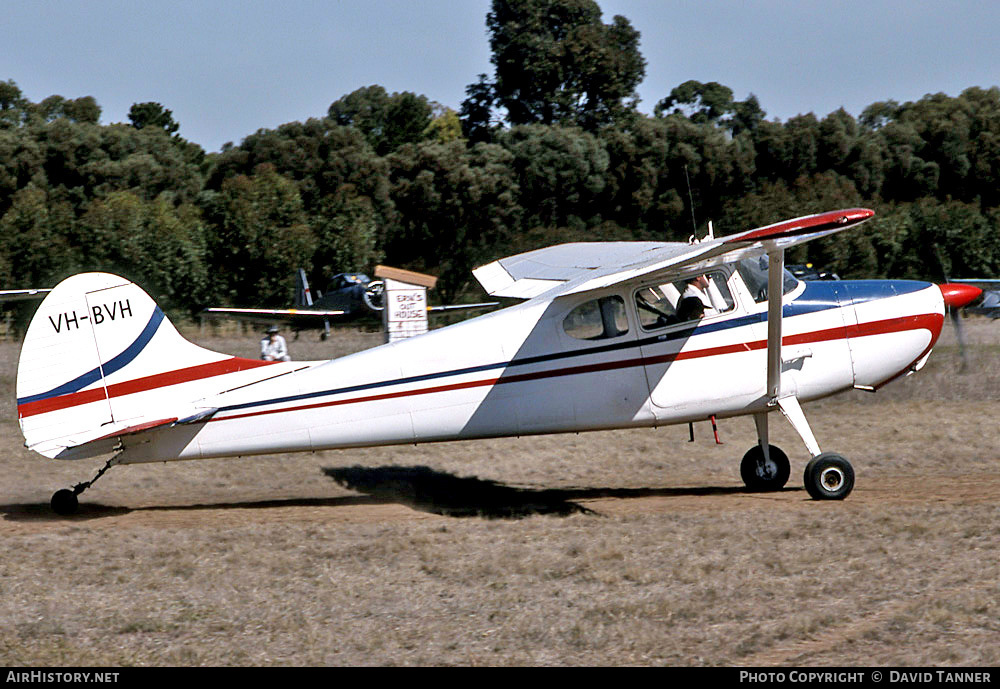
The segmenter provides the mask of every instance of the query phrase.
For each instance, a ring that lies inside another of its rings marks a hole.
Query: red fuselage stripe
[[[651,365],[742,352],[766,349],[766,339],[647,357],[639,357],[609,362],[604,362],[530,373],[501,376],[466,382],[267,410],[256,411],[209,419],[214,422],[270,414],[390,399],[479,387],[606,371],[643,365]],[[89,403],[249,369],[274,363],[234,357],[229,359],[147,376],[101,388],[83,391],[23,404],[18,407],[19,418],[23,418]],[[854,338],[920,329],[929,330],[932,334],[939,333],[944,318],[941,314],[914,315],[843,327],[837,327],[783,337],[783,346],[841,339],[845,337]]]
[[[22,418],[111,398],[127,395],[245,370],[272,364],[272,362],[234,357],[228,359],[142,377],[103,387],[25,403],[18,406],[18,415]]]
[[[249,417],[392,399],[466,389],[619,369],[642,365],[659,364],[726,354],[766,349],[766,339],[753,342],[734,344],[689,351],[684,351],[657,356],[633,358],[523,374],[519,374],[431,387],[272,409],[211,418],[209,422],[224,421]],[[853,326],[833,328],[783,337],[783,345],[792,345],[834,340],[847,336],[855,338],[921,329],[925,329],[934,334],[940,332],[943,317],[940,313],[896,318]]]

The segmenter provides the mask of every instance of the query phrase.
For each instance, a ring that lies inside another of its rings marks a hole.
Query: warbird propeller
[[[729,236],[688,243],[621,242],[564,244],[505,258],[476,269],[474,274],[490,295],[525,299],[519,304],[428,333],[330,361],[265,363],[211,352],[184,340],[142,288],[118,276],[98,273],[79,274],[60,283],[40,306],[27,331],[18,369],[17,396],[19,422],[29,448],[47,457],[73,459],[113,453],[99,474],[118,464],[677,424],[717,417],[753,416],[759,440],[742,458],[741,475],[750,490],[778,490],[788,481],[790,469],[786,454],[768,442],[770,411],[780,411],[791,423],[810,453],[803,477],[809,494],[816,499],[842,499],[853,489],[854,473],[846,458],[820,449],[799,404],[854,388],[872,390],[922,367],[941,332],[946,304],[955,307],[974,298],[979,290],[911,281],[858,281],[800,282],[783,269],[785,248],[851,228],[873,217],[869,209],[847,209],[802,217]],[[56,512],[71,513],[90,481],[57,492],[51,501]]]

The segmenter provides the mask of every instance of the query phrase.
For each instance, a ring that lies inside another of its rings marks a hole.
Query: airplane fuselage
[[[732,298],[726,312],[680,323],[649,322],[637,305],[637,284],[549,300],[536,299],[420,336],[322,363],[200,401],[200,407],[219,409],[206,422],[157,430],[137,444],[125,440],[121,463],[328,449],[660,425],[764,412],[774,408],[766,394],[767,302],[755,298],[735,270],[722,271]],[[874,389],[921,366],[941,331],[944,310],[941,290],[934,284],[908,281],[800,282],[783,296],[782,390],[805,402],[854,388]],[[608,331],[608,318],[592,332],[576,326],[574,314],[587,313],[591,302],[598,311],[611,303],[617,320]]]

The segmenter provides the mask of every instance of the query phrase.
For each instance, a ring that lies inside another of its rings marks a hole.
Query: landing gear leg
[[[751,447],[743,457],[740,469],[742,479],[749,490],[757,492],[776,491],[781,489],[786,483],[790,474],[790,465],[786,454],[779,448],[768,443],[768,419],[766,413],[759,413],[754,415],[758,438],[758,445]]]
[[[91,480],[77,484],[71,489],[62,489],[55,492],[51,498],[50,505],[53,511],[58,515],[65,516],[71,515],[77,512],[79,505],[78,496],[92,485],[112,466],[117,463],[118,457],[121,455],[116,454],[107,461],[107,462]]]
[[[812,456],[811,460],[807,463],[804,474],[805,489],[814,500],[838,500],[846,498],[854,488],[854,471],[849,461],[837,453],[822,453],[796,398],[792,396],[777,400],[782,412],[802,439]]]

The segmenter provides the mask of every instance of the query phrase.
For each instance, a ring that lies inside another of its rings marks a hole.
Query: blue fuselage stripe
[[[642,338],[579,350],[559,352],[470,367],[320,391],[221,407],[220,412],[235,411],[269,405],[296,402],[328,396],[361,392],[386,387],[424,382],[450,377],[518,367],[615,351],[639,348],[669,341],[688,339],[695,335],[722,331],[768,321],[766,312],[739,316],[725,320],[672,331]],[[852,285],[850,298],[857,303],[920,290],[927,287],[928,283],[901,281],[892,281],[892,285],[898,288],[889,293],[884,292],[887,281],[829,282],[806,282],[806,288],[798,298],[783,307],[783,317],[788,318],[839,308],[838,287],[843,294],[845,285]]]
[[[164,318],[164,314],[160,308],[156,306],[149,321],[135,341],[128,346],[125,350],[102,365],[85,373],[70,381],[43,393],[17,399],[17,404],[20,405],[76,392],[88,386],[101,380],[103,371],[103,378],[123,368],[132,362],[151,340]]]

